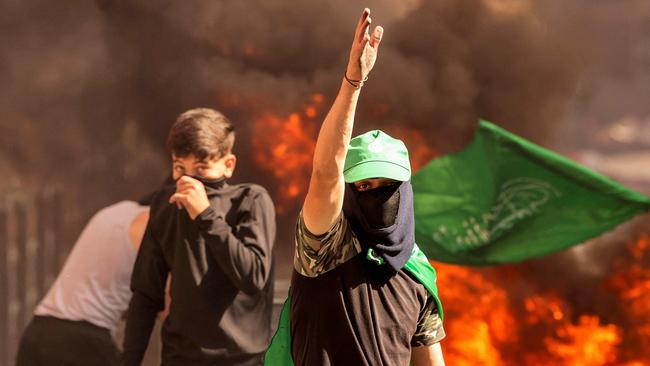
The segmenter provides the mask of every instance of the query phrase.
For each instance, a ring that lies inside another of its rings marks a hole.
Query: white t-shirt
[[[129,235],[129,227],[134,218],[149,208],[132,201],[123,201],[102,209],[93,216],[82,232],[69,255],[61,272],[45,297],[37,307],[34,314],[44,316],[51,316],[62,319],[75,320],[83,320],[113,331],[127,308],[131,297],[130,279],[137,252],[131,242]]]

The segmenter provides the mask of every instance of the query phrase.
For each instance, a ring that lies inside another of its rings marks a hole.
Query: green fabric
[[[472,143],[461,152],[434,159],[412,177],[416,226],[416,240],[429,258],[450,263],[481,265],[514,262],[555,252],[585,241],[613,228],[634,216],[650,209],[650,198],[626,188],[620,184],[563,157],[512,134],[486,121],[480,121],[479,127]]]
[[[393,138],[387,134],[379,130],[373,130],[358,136],[351,139],[348,149],[344,166],[344,180],[349,183],[371,178],[388,178],[400,181],[406,181],[410,179],[411,174],[411,170],[408,152],[404,143],[400,140]]]
[[[282,308],[276,332],[271,341],[271,343],[264,356],[264,366],[293,366],[294,364],[292,359],[291,350],[290,316],[291,288]]]
[[[270,347],[267,350],[264,357],[264,366],[294,366],[291,353],[290,314],[290,307],[291,289],[289,289],[289,293],[281,311],[280,317],[277,330],[272,339]],[[444,320],[444,312],[438,294],[435,269],[431,265],[425,255],[415,244],[412,253],[404,268],[414,275],[425,287],[434,298],[437,303],[440,317]]]
[[[444,321],[444,314],[443,307],[438,294],[437,281],[437,277],[436,272],[426,256],[416,244],[414,247],[411,256],[403,268],[408,271],[416,277],[420,283],[424,285],[425,287],[434,298],[437,304],[439,316]]]

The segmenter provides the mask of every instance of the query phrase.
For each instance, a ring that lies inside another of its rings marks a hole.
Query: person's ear
[[[225,168],[224,175],[227,179],[231,178],[233,174],[236,167],[237,157],[233,154],[229,154],[226,158],[225,162]]]

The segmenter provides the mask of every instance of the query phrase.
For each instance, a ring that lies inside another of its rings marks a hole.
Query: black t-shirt
[[[171,305],[162,330],[162,357],[164,365],[250,365],[261,364],[261,356],[268,346],[270,340],[273,287],[272,268],[272,249],[275,236],[275,216],[273,204],[267,192],[260,186],[247,184],[231,186],[224,184],[217,187],[206,187],[211,206],[192,221],[187,212],[167,203],[175,187],[164,188],[154,199],[151,206],[151,216],[135,263],[131,286],[134,293],[129,310],[122,361],[122,365],[138,365],[146,348],[155,312],[163,308],[166,277],[171,274]]]
[[[428,346],[440,341],[445,335],[434,298],[428,292],[425,287],[403,269],[394,275],[367,258],[343,214],[332,229],[320,236],[315,236],[307,231],[300,216],[298,222],[296,236],[296,254],[294,258],[294,273],[292,279],[291,318],[292,357],[296,366],[347,365],[408,365],[411,357],[411,348],[415,346]]]

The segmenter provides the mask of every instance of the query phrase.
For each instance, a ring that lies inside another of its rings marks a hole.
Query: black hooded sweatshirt
[[[171,274],[171,302],[169,312],[162,329],[162,365],[231,365],[244,366],[261,364],[261,358],[270,341],[273,288],[272,253],[276,228],[273,202],[264,188],[253,184],[230,185],[222,181],[203,181],[211,204],[193,221],[185,210],[167,202],[176,189],[174,185],[166,186],[157,193],[152,201],[149,221],[137,256],[131,281],[133,296],[129,308],[121,365],[140,365],[152,330],[156,315],[165,306],[165,290],[168,274]]]

